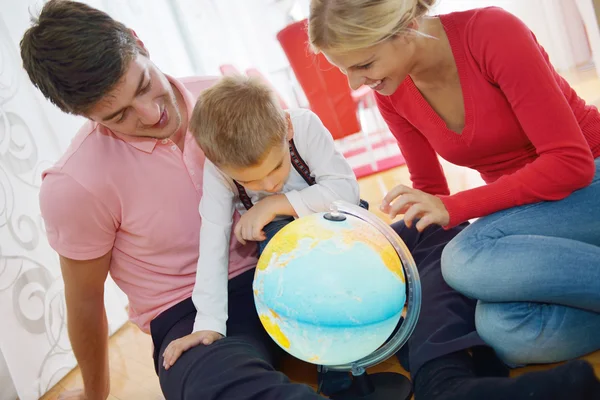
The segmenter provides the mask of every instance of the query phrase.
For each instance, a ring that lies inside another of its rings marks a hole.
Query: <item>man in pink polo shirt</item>
[[[105,399],[109,392],[107,326],[103,298],[104,283],[108,273],[128,296],[131,321],[153,336],[156,361],[170,341],[191,332],[195,309],[190,299],[195,280],[200,222],[198,207],[201,196],[204,156],[187,130],[188,120],[199,92],[209,84],[199,79],[182,82],[164,75],[150,60],[142,42],[128,29],[102,12],[80,3],[53,0],[45,5],[37,22],[25,34],[21,44],[23,62],[31,80],[47,98],[67,113],[86,116],[89,120],[80,130],[62,158],[43,174],[40,202],[50,244],[60,255],[67,305],[69,337],[83,376],[84,388],[68,394],[75,399]],[[233,239],[230,248],[230,281],[228,337],[208,347],[199,347],[187,352],[172,370],[157,369],[166,399],[245,399],[260,391],[262,399],[306,399],[321,398],[306,385],[294,384],[271,367],[281,352],[264,331],[254,309],[251,284],[256,261],[255,246],[243,246]]]

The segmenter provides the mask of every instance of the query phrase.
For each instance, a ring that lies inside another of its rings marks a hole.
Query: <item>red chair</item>
[[[230,64],[224,64],[219,67],[220,71],[223,76],[237,75],[241,75],[242,74],[234,65]]]
[[[315,55],[308,46],[307,19],[292,23],[278,33],[277,38],[308,101],[310,109],[317,114],[332,135],[344,155],[353,166],[355,174],[358,178],[365,176],[404,164],[405,160],[399,152],[395,139],[390,133],[377,110],[373,90],[364,86],[354,91],[350,89],[345,75],[336,67],[329,63],[322,54]],[[359,137],[362,144],[357,146]],[[373,150],[377,148],[377,155]],[[369,136],[367,132],[374,135]]]
[[[250,77],[254,77],[258,79],[259,79],[270,87],[276,95],[278,99],[280,105],[282,109],[288,109],[289,107],[285,101],[276,89],[271,83],[258,69],[254,68],[250,68],[246,70],[246,75]]]
[[[277,38],[281,45],[299,84],[302,88],[309,103],[311,110],[317,114],[331,133],[334,139],[340,139],[356,133],[361,132],[361,126],[358,118],[356,101],[354,100],[346,78],[338,69],[330,64],[322,54],[314,55],[307,44],[308,40],[306,28],[307,20],[303,20],[289,25],[277,34]]]
[[[371,89],[366,90],[352,91],[348,84],[346,76],[336,67],[329,63],[322,54],[315,55],[308,46],[307,25],[307,19],[289,25],[277,34],[277,38],[308,101],[310,109],[317,114],[334,139],[339,142],[343,139],[361,132],[364,140],[364,147],[369,154],[370,164],[368,170],[374,172],[378,171],[377,163],[370,140],[362,129],[359,117],[359,106],[367,103],[367,96],[371,96]]]
[[[222,78],[218,76],[208,76],[198,77],[192,76],[190,77],[186,77],[178,78],[178,80],[186,86],[190,91],[194,93],[199,92],[212,86]]]

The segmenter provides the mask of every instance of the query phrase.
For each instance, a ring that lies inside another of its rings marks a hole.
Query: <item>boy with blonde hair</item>
[[[195,285],[192,297],[197,310],[193,333],[172,342],[164,352],[164,368],[169,368],[185,350],[200,344],[208,345],[226,335],[227,308],[228,252],[234,211],[238,211],[242,216],[234,228],[234,234],[240,242],[258,241],[260,254],[269,239],[294,218],[329,210],[332,201],[341,199],[355,204],[359,204],[359,188],[353,170],[344,158],[335,148],[331,135],[314,113],[306,109],[282,110],[272,91],[258,80],[241,76],[226,77],[200,95],[190,121],[190,129],[205,155],[203,194],[199,207],[202,220],[200,235],[200,252]]]

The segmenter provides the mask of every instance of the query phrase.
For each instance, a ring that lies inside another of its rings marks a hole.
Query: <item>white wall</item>
[[[589,60],[591,56],[586,38],[582,19],[573,0],[438,0],[437,4],[432,11],[433,15],[476,8],[492,6],[497,6],[505,9],[523,20],[534,33],[540,43],[546,50],[554,66],[559,70],[566,71]]]
[[[600,31],[594,7],[592,0],[575,0],[577,6],[580,14],[583,18],[586,30],[589,40],[594,63],[597,67],[597,74],[600,67]]]

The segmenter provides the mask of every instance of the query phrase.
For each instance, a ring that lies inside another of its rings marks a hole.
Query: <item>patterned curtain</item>
[[[42,171],[56,161],[65,149],[60,143],[68,143],[81,121],[72,119],[69,125],[56,126],[53,122],[66,121],[55,108],[40,101],[41,95],[34,90],[22,68],[17,46],[25,25],[17,32],[9,30],[8,22],[12,12],[18,11],[23,24],[27,24],[28,4],[10,1],[10,5],[0,5],[3,11],[0,15],[0,314],[2,321],[0,332],[0,358],[6,362],[0,364],[0,393],[8,399],[14,400],[14,387],[21,400],[36,400],[74,367],[75,363],[67,335],[65,320],[64,291],[57,254],[48,246],[38,204],[38,196]],[[106,305],[111,333],[119,328],[127,319],[125,305],[115,289],[114,283],[108,281],[106,295]],[[61,140],[56,135],[56,131],[70,136]],[[10,19],[12,29],[16,22]]]

